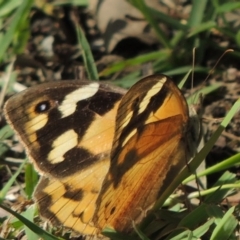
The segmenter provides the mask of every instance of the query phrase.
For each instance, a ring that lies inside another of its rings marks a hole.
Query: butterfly
[[[88,81],[66,81],[46,83],[32,88],[15,95],[7,101],[4,110],[6,118],[18,135],[25,148],[30,159],[41,176],[40,180],[34,192],[34,197],[42,217],[49,220],[54,225],[62,225],[78,233],[86,235],[99,235],[104,228],[109,227],[121,232],[130,233],[133,229],[133,220],[137,225],[142,220],[144,212],[150,209],[168,186],[169,181],[182,169],[193,155],[195,149],[190,148],[190,142],[197,142],[190,130],[191,126],[188,107],[185,98],[170,78],[164,75],[152,75],[142,79],[135,84],[127,91],[107,83]]]

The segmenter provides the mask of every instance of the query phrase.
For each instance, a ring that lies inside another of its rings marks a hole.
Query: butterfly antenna
[[[192,101],[192,105],[195,101],[195,99],[194,99],[197,95],[197,94],[194,96],[193,93],[194,77],[195,64],[196,48],[196,47],[194,47],[192,51],[192,57],[193,55],[192,60],[192,65],[191,80],[191,84],[190,95],[193,96],[193,99],[191,96]]]
[[[209,72],[207,76],[203,82],[206,82],[211,75],[213,74],[216,67],[224,56],[225,55],[230,52],[233,52],[235,50],[231,49],[227,49],[218,59],[213,67]]]
[[[214,71],[221,60],[227,53],[235,51],[232,49],[227,49],[218,59],[215,64],[211,69],[208,74],[204,80],[201,84],[205,83],[214,72]],[[191,87],[191,97],[193,94],[193,86],[194,76],[195,60],[195,56],[196,48],[193,48],[193,52],[192,67],[193,71],[192,69]],[[194,96],[193,98],[193,102],[196,102],[194,101],[197,96],[198,96],[198,92],[202,91],[200,89],[196,91]]]
[[[194,76],[195,63],[195,59],[196,49],[195,46],[192,51],[193,51],[192,54],[193,58],[192,59],[192,70],[191,77],[192,75],[191,82],[191,92],[193,90],[193,86]]]

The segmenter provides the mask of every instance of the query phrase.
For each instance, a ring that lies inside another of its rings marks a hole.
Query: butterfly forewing
[[[49,219],[53,223],[59,223],[72,229],[78,232],[89,234],[93,233],[90,222],[95,209],[95,202],[98,195],[104,178],[108,170],[110,161],[109,156],[112,145],[115,127],[115,120],[117,108],[124,91],[111,85],[87,81],[64,81],[43,84],[39,86],[33,87],[16,95],[9,99],[5,106],[5,114],[9,122],[18,134],[28,153],[29,157],[42,175],[46,176],[40,182],[35,191],[35,199],[38,203],[40,210],[40,214],[45,218]]]
[[[150,208],[167,186],[167,181],[173,177],[182,167],[186,165],[186,149],[184,138],[187,128],[189,118],[187,105],[185,100],[178,88],[165,76],[162,75],[158,76],[152,76],[141,80],[132,87],[122,99],[117,113],[116,128],[111,156],[111,160],[110,169],[104,181],[102,189],[97,201],[97,210],[94,217],[95,224],[101,229],[106,227],[110,227],[123,232],[129,232],[132,228],[132,221],[138,223],[142,218],[146,210]]]
[[[108,153],[111,147],[115,123],[115,114],[110,114],[111,110],[116,112],[118,103],[122,96],[122,93],[117,92],[107,85],[99,84],[95,82],[86,82],[69,81],[65,82],[58,82],[45,84],[34,87],[15,96],[8,101],[5,106],[5,113],[10,123],[16,131],[21,139],[38,169],[43,172],[55,177],[60,177],[70,176],[76,172],[91,165],[94,161],[98,161],[105,152]],[[98,143],[100,138],[103,143],[100,148]]]

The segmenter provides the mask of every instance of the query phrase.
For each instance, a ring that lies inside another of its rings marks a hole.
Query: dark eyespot
[[[35,108],[35,112],[38,113],[42,113],[46,112],[50,109],[51,105],[50,101],[43,101],[39,103],[38,103]]]

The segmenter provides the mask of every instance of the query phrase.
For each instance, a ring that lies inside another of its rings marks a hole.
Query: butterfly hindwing
[[[40,213],[42,217],[51,221],[54,226],[60,226],[62,225],[78,233],[82,233],[86,235],[92,235],[97,232],[97,231],[92,222],[92,218],[96,208],[95,203],[101,188],[101,184],[108,170],[109,164],[109,158],[103,159],[88,169],[85,169],[83,172],[61,180],[52,178],[42,177],[35,190],[34,198],[38,205]]]
[[[126,94],[122,99],[118,109],[116,121],[116,128],[111,156],[111,162],[109,171],[104,181],[102,189],[97,201],[97,210],[94,217],[94,221],[99,228],[111,227],[118,231],[125,232],[132,230],[132,221],[139,223],[146,211],[151,207],[167,185],[167,181],[173,177],[178,173],[179,169],[186,165],[186,158],[189,158],[186,153],[186,148],[184,139],[187,129],[189,117],[187,104],[179,89],[174,85],[172,81],[165,76],[160,75],[145,78],[136,83]]]

